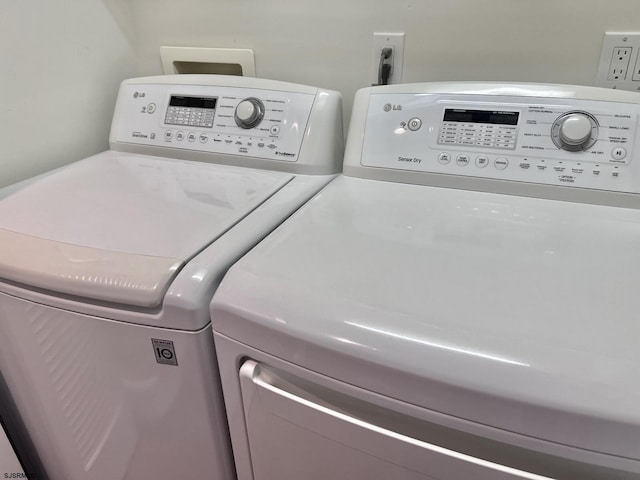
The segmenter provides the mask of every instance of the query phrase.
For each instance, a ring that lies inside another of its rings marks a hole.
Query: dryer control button
[[[625,158],[627,154],[627,152],[625,148],[621,147],[618,147],[613,149],[611,154],[613,159],[617,160],[621,160]]]
[[[444,165],[448,164],[451,160],[451,155],[447,152],[441,152],[438,157],[438,161],[439,163]]]
[[[413,131],[417,131],[421,128],[422,122],[419,118],[415,117],[409,120],[408,125],[409,130]]]
[[[573,111],[560,116],[554,122],[551,129],[551,139],[558,148],[569,151],[585,151],[596,143],[598,138],[599,124],[595,117],[589,113],[582,111]]]
[[[466,166],[469,164],[470,160],[470,156],[466,154],[459,154],[456,159],[456,163],[460,166]]]
[[[484,155],[480,155],[476,157],[475,162],[476,166],[480,168],[483,168],[487,166],[489,162],[489,158]]]
[[[503,170],[507,168],[509,163],[506,157],[500,157],[495,160],[494,164],[495,168],[499,170]]]

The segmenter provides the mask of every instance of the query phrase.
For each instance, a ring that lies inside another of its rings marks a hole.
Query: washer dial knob
[[[242,100],[236,107],[234,116],[236,124],[240,127],[246,129],[253,128],[260,124],[264,116],[265,110],[264,105],[260,99],[254,97],[250,97]]]
[[[597,140],[599,126],[597,120],[590,114],[586,112],[569,112],[557,118],[553,125],[551,134],[552,139],[558,148],[569,151],[583,151],[594,145]]]

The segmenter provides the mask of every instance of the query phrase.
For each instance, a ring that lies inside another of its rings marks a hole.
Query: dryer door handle
[[[422,475],[443,480],[466,478],[493,480],[547,480],[551,478],[486,460],[421,440],[376,424],[364,419],[379,408],[355,399],[345,400],[343,393],[329,391],[322,387],[273,370],[249,359],[241,367],[240,376],[247,431],[252,452],[264,448],[265,443],[277,442],[280,434],[274,430],[270,433],[258,432],[258,425],[264,426],[266,418],[272,430],[292,423],[300,428],[295,431],[300,432],[294,444],[317,441],[318,435],[331,442],[327,451],[332,451],[340,457],[351,458],[347,452],[356,450],[384,462]],[[320,453],[316,452],[311,462],[340,462],[334,458],[317,459]],[[416,423],[419,419],[405,418],[402,422]],[[397,412],[389,412],[387,416],[399,417]],[[355,412],[358,407],[364,408],[362,415]],[[335,404],[330,400],[332,396],[338,400]]]

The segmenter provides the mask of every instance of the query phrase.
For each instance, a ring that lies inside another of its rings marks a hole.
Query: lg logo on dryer
[[[386,113],[387,112],[394,110],[394,111],[398,111],[402,110],[402,105],[393,105],[389,103],[388,103],[384,105],[383,109]]]

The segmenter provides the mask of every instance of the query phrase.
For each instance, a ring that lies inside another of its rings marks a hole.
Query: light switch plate
[[[636,32],[605,32],[596,79],[595,85],[601,87],[627,90],[640,92],[640,33]]]

